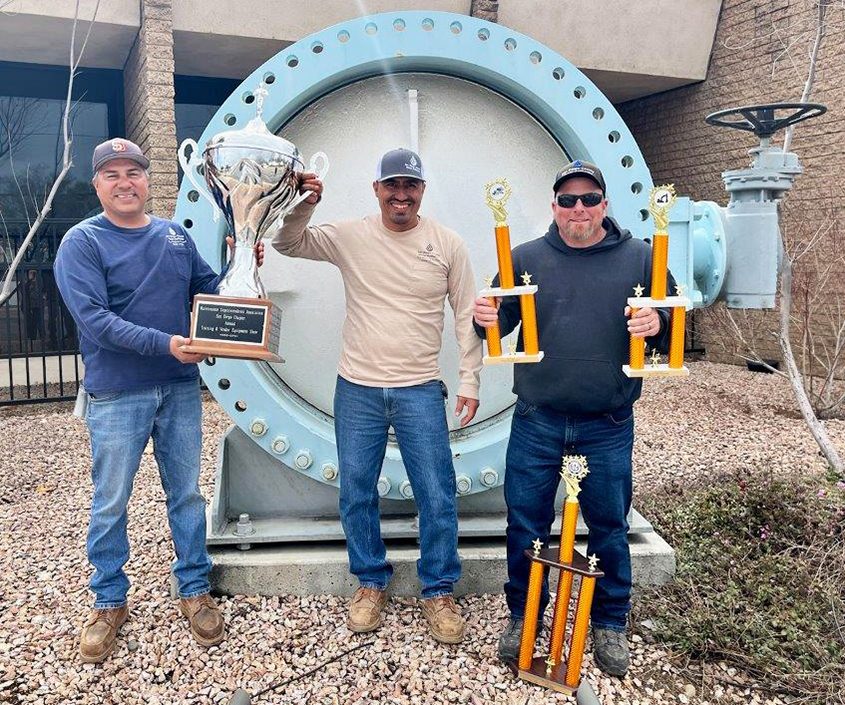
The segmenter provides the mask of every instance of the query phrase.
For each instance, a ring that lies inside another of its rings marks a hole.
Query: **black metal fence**
[[[76,396],[82,372],[75,324],[59,293],[53,272],[53,265],[59,244],[66,231],[78,221],[74,219],[51,219],[44,223],[26,250],[23,258],[15,272],[15,290],[12,296],[0,309],[0,379],[3,383],[0,389],[0,405],[67,400]],[[5,279],[12,257],[18,250],[29,228],[26,220],[6,220],[0,256],[0,280]]]

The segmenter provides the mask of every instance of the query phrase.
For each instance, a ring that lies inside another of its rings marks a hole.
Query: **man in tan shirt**
[[[395,149],[381,157],[373,187],[381,212],[354,220],[307,226],[324,186],[313,174],[304,174],[302,189],[314,192],[287,219],[271,243],[281,254],[334,263],[341,271],[347,304],[334,402],[335,428],[340,470],[340,514],[346,537],[351,571],[361,583],[350,604],[348,627],[355,632],[369,632],[381,625],[387,587],[393,571],[380,532],[377,484],[385,454],[389,427],[393,427],[419,512],[421,557],[417,565],[422,591],[422,609],[435,640],[455,644],[464,637],[465,623],[451,593],[460,573],[457,543],[456,487],[444,405],[446,390],[438,364],[444,320],[444,300],[447,296],[454,315],[460,358],[459,384],[455,412],[465,427],[477,413],[481,347],[472,325],[475,284],[466,246],[455,232],[418,213],[426,185],[420,156],[407,149]]]

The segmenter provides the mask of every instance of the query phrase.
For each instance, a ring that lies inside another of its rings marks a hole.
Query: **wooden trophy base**
[[[534,656],[528,669],[519,668],[517,663],[508,664],[520,679],[563,693],[571,695],[577,691],[581,681],[580,674],[580,661],[583,657],[583,650],[578,650],[574,658],[579,659],[579,671],[577,681],[573,684],[566,684],[568,661],[564,658],[550,668],[546,656]],[[603,572],[591,566],[591,562],[577,551],[573,552],[572,562],[564,563],[559,560],[560,548],[549,546],[536,552],[529,549],[524,550],[524,556],[534,563],[539,563],[556,570],[580,575],[584,578],[597,579],[604,576]],[[585,636],[588,622],[579,625],[574,621],[570,626],[571,631],[577,631],[580,635]],[[555,604],[554,624],[558,618],[557,609],[568,610],[568,600],[566,605]],[[592,596],[591,590],[586,604],[587,614],[589,612]],[[564,630],[566,630],[567,615],[564,613]],[[579,609],[580,611],[581,595],[579,591]],[[570,648],[574,638],[570,642]],[[524,624],[523,633],[526,628]]]
[[[281,312],[273,302],[267,299],[260,299],[198,294],[194,298],[191,320],[191,343],[182,348],[187,351],[216,357],[283,362],[279,354]]]
[[[535,656],[529,669],[525,670],[519,669],[517,674],[520,679],[569,695],[575,695],[581,680],[573,686],[567,685],[566,681],[567,664],[565,660],[549,669],[545,659],[541,656]]]

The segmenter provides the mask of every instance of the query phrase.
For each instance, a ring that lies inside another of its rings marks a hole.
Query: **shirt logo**
[[[417,249],[417,260],[435,263],[438,261],[437,253],[434,247],[431,243],[428,243],[424,249]]]
[[[181,232],[171,227],[169,228],[167,238],[170,244],[177,247],[184,247],[185,243],[185,235]]]
[[[111,141],[111,145],[113,152],[122,152],[126,151],[126,145],[121,141],[116,139]]]

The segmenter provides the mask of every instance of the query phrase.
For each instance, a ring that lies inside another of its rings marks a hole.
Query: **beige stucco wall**
[[[68,65],[70,40],[75,8],[75,0],[11,0],[0,14],[0,61],[64,65]],[[96,19],[85,51],[83,65],[100,68],[122,68],[126,61],[140,26],[140,5],[138,0],[101,0]],[[95,0],[80,0],[78,37],[81,43],[96,5]]]
[[[530,36],[555,50],[584,71],[599,85],[613,102],[619,102],[703,80],[706,73],[722,0],[568,0],[564,3],[545,0],[499,0],[498,22]]]
[[[214,35],[230,35],[269,39],[292,42],[306,35],[338,22],[360,16],[395,10],[430,10],[469,14],[471,0],[353,0],[322,0],[318,2],[306,3],[299,0],[275,0],[271,3],[264,0],[173,0],[173,30]]]
[[[524,33],[558,51],[582,68],[610,70],[704,80],[722,0],[639,0],[632,2],[613,0],[568,0],[564,2],[549,2],[545,0],[499,0],[499,23]]]
[[[508,0],[496,3],[467,0],[320,0],[311,4],[292,0],[172,0],[174,72],[189,75],[241,78],[292,42],[332,24],[363,15],[389,11],[427,10],[471,14],[473,7],[485,17],[497,15],[499,22],[550,46],[588,74],[613,102],[620,102],[700,81],[705,76],[722,0]],[[0,17],[0,60],[63,65],[67,63],[67,49],[76,0],[12,0]],[[102,0],[82,65],[118,69],[124,68],[141,23],[139,0]],[[80,18],[91,18],[96,0],[80,0]]]
[[[318,3],[303,3],[298,0],[277,0],[271,3],[261,0],[173,0],[174,54],[178,73],[190,75],[241,78],[286,46],[309,34],[339,22],[361,16],[380,12],[424,9],[469,14],[470,0],[323,0]]]

